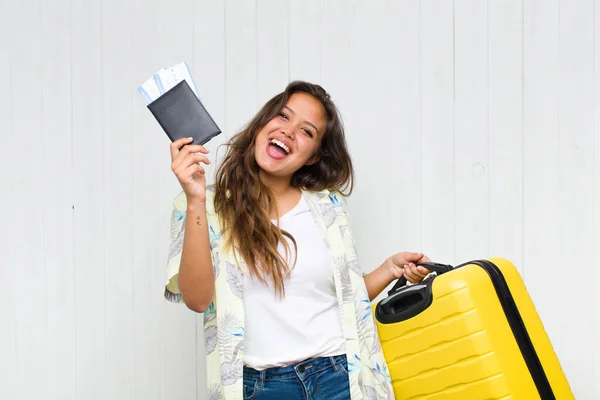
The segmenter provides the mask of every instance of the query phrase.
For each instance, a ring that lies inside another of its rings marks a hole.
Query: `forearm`
[[[364,279],[367,289],[370,302],[379,295],[395,278],[390,274],[389,269],[385,265],[386,261],[376,269],[364,277]]]
[[[215,289],[213,268],[211,254],[205,203],[188,204],[186,215],[184,239],[178,281],[179,287],[185,303],[189,308],[197,312],[203,312],[210,304],[213,300]]]

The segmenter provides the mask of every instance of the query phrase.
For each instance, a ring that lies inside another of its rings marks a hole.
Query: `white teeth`
[[[272,143],[278,146],[283,149],[286,153],[288,153],[290,152],[290,148],[284,144],[284,143],[276,139],[272,139],[271,142]]]

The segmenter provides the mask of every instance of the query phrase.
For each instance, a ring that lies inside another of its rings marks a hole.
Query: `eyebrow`
[[[305,124],[306,123],[311,126],[316,130],[316,131],[318,135],[319,131],[317,127],[314,124],[307,120],[305,120]],[[288,110],[292,113],[295,114],[295,111],[286,105],[283,106],[283,107]]]

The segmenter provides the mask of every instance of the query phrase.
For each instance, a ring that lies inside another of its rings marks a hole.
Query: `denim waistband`
[[[244,366],[243,374],[245,379],[250,379],[257,380],[262,382],[270,380],[279,380],[293,378],[301,375],[308,376],[333,366],[336,371],[348,368],[343,366],[346,362],[346,354],[336,356],[322,357],[308,359],[292,365],[283,367],[274,367],[259,371],[247,366]]]

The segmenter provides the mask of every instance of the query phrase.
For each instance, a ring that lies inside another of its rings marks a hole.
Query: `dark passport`
[[[179,83],[167,91],[154,101],[146,105],[172,142],[185,137],[190,137],[194,138],[192,144],[199,144],[203,145],[222,132],[198,98],[191,89],[186,81],[184,80]]]

